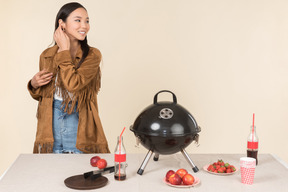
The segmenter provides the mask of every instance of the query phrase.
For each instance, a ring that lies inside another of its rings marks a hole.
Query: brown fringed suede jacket
[[[70,108],[65,110],[69,113],[72,111],[77,100],[78,104],[79,120],[76,147],[85,153],[110,153],[105,135],[102,126],[98,113],[97,94],[100,87],[101,73],[100,68],[101,54],[99,50],[91,47],[87,56],[79,68],[75,67],[74,63],[78,64],[82,56],[82,50],[79,49],[73,62],[69,50],[64,51],[57,53],[58,49],[57,45],[52,47],[45,50],[40,57],[40,71],[46,68],[49,72],[53,72],[53,77],[50,83],[37,89],[32,88],[31,79],[28,84],[28,89],[31,95],[34,99],[39,101],[38,104],[37,117],[38,121],[36,137],[33,153],[53,153],[53,143],[54,141],[52,128],[53,108],[53,98],[55,90],[55,80],[57,73],[60,80],[56,82],[62,89],[62,87],[73,94],[73,98],[68,97],[64,97],[64,105],[70,103]]]

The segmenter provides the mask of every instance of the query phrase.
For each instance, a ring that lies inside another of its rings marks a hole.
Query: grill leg
[[[139,175],[142,175],[146,166],[150,159],[153,153],[153,151],[149,150],[146,156],[137,172]]]
[[[155,153],[154,158],[153,160],[156,161],[158,161],[159,157],[159,154],[157,153]]]
[[[190,165],[191,165],[192,169],[195,173],[199,171],[199,169],[197,167],[190,158],[186,151],[183,149],[181,149],[181,152]]]

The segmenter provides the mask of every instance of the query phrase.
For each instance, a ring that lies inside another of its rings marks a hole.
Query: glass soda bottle
[[[251,127],[250,133],[247,140],[247,157],[251,157],[256,159],[256,166],[258,163],[258,157],[257,159],[258,153],[258,144],[259,140],[257,135],[256,132],[256,128],[255,124],[253,128],[253,124]]]
[[[115,165],[114,163],[115,169],[114,176],[115,180],[117,180],[122,181],[126,179],[126,151],[123,143],[123,139],[122,135],[120,140],[118,135],[117,139],[117,143],[116,148],[114,154],[114,159]]]

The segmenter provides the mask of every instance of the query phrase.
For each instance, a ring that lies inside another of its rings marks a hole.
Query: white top
[[[63,98],[61,94],[61,88],[59,87],[55,90],[54,95],[54,100],[58,100],[63,101]],[[73,96],[73,94],[67,91],[70,98],[74,97]],[[57,79],[58,77],[58,73],[56,76],[55,83],[55,88],[56,86]]]

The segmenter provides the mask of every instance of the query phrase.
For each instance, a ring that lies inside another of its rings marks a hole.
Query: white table
[[[288,169],[274,157],[269,154],[259,154],[259,164],[256,169],[255,179],[253,185],[245,185],[241,183],[239,171],[232,175],[228,176],[216,176],[203,171],[202,167],[205,165],[215,161],[220,158],[239,168],[239,159],[245,154],[190,154],[191,158],[200,170],[200,171],[194,174],[191,168],[182,155],[181,153],[170,155],[160,155],[159,162],[153,161],[153,156],[150,160],[142,176],[138,175],[137,172],[146,154],[127,154],[127,179],[124,181],[114,181],[114,174],[105,175],[109,181],[105,187],[88,191],[112,192],[110,191],[124,192],[131,191],[135,192],[139,191],[143,192],[166,191],[189,191],[206,192],[213,191],[230,192],[251,191],[255,192],[259,191],[288,192]],[[0,181],[0,192],[42,192],[51,191],[60,192],[79,191],[68,188],[64,185],[64,180],[68,177],[81,174],[85,172],[97,169],[92,167],[89,162],[91,157],[96,154],[21,154],[19,156]],[[167,171],[171,169],[176,170],[180,168],[184,168],[202,181],[199,185],[193,188],[183,188],[181,189],[168,186],[162,181]],[[98,154],[102,158],[106,158],[109,167],[113,165],[113,154]]]

